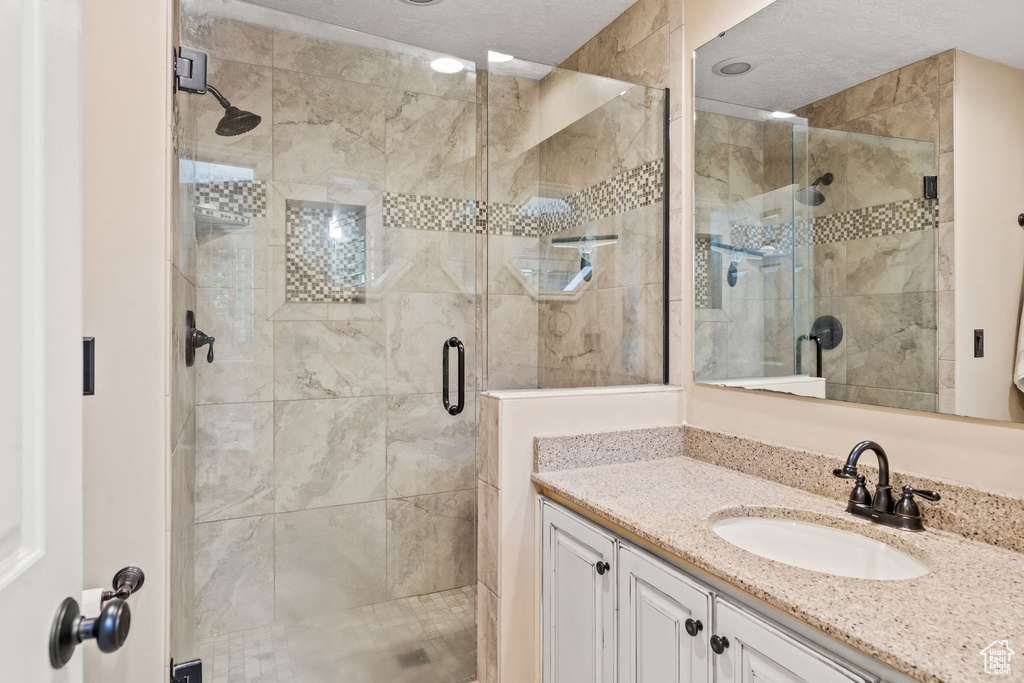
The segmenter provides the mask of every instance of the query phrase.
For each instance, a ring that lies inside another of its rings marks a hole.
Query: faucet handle
[[[872,497],[866,486],[866,479],[864,474],[858,474],[856,478],[856,484],[850,495],[849,502],[857,505],[868,506],[872,506]]]
[[[936,491],[930,490],[916,489],[906,484],[902,489],[905,497],[909,494],[917,495],[922,498],[933,502],[941,500],[941,496]]]

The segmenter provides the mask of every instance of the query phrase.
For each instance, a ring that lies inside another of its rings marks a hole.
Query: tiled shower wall
[[[476,229],[461,230],[464,212],[476,201],[476,74],[441,75],[431,71],[426,56],[378,50],[191,13],[186,5],[181,43],[209,53],[210,79],[234,104],[264,117],[258,129],[237,138],[219,138],[213,131],[222,112],[213,97],[194,97],[198,159],[239,168],[239,181],[265,186],[266,211],[256,208],[242,225],[199,219],[196,275],[198,327],[217,337],[214,363],[197,362],[195,474],[195,611],[200,636],[252,628],[362,605],[471,585],[475,578],[476,475],[474,405],[458,417],[446,416],[440,406],[440,341],[455,334],[467,343],[469,386],[474,386]],[[299,252],[323,261],[315,275],[296,273]]]
[[[856,234],[840,234],[838,239],[823,239],[815,246],[815,315],[833,314],[855,334],[833,351],[826,351],[824,364],[830,398],[919,410],[953,412],[954,363],[953,200],[953,99],[955,51],[951,50],[916,62],[803,107],[795,112],[809,119],[809,179],[834,168],[841,168],[832,187],[822,189],[829,200],[815,211],[827,223],[833,213],[850,212],[865,205],[891,203],[899,214],[908,200],[917,199],[928,216],[923,220],[899,220],[900,229],[865,239]],[[921,176],[926,173],[939,176],[939,201],[921,200]],[[872,173],[856,173],[858,164]]]
[[[831,186],[821,188],[827,202],[813,209],[813,318],[834,314],[847,331],[839,347],[824,352],[824,370],[829,398],[925,410],[952,410],[952,54],[947,52],[905,67],[796,110],[808,120],[807,149],[793,149],[778,123],[762,123],[698,112],[696,160],[697,226],[710,225],[713,207],[745,200],[750,193],[771,192],[796,180],[802,187],[828,171],[836,176]],[[773,346],[788,345],[777,357],[792,354],[792,334],[769,334],[783,318],[765,305],[775,258],[740,263],[740,281],[735,288],[723,287],[724,273],[697,268],[715,282],[697,293],[696,377],[704,379],[759,375],[761,355],[770,371]],[[922,200],[922,175],[935,175],[938,168],[940,200]],[[717,301],[708,300],[717,285]],[[814,351],[804,348],[804,359]]]

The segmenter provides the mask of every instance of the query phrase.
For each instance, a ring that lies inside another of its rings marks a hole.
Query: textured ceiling
[[[511,54],[523,59],[549,64],[559,63],[624,11],[635,0],[444,0],[437,5],[417,7],[395,0],[246,0],[253,3],[478,62],[485,63],[488,50]]]
[[[771,110],[791,110],[923,58],[953,48],[1024,69],[1024,0],[779,0],[696,51],[696,96]],[[729,58],[741,58],[756,65],[753,71],[738,77],[719,77],[710,72],[714,64]]]

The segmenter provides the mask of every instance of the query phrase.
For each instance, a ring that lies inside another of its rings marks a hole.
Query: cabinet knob
[[[687,619],[684,623],[685,629],[688,635],[695,638],[703,628],[703,623],[699,620]]]
[[[710,646],[714,653],[720,655],[729,647],[729,640],[725,637],[719,637],[717,634],[710,637]]]
[[[603,575],[611,569],[610,564],[606,562],[599,562],[595,566],[596,570],[599,575]]]

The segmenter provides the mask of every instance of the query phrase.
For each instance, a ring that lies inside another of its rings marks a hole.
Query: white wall
[[[1024,210],[1024,71],[959,51],[956,60],[954,159],[955,194],[954,201],[955,234],[956,326],[956,409],[959,414],[989,416],[998,419],[1024,422],[1024,395],[1013,386],[1012,379],[1024,281],[1024,230],[1017,224],[1017,215]],[[973,330],[985,329],[985,357],[978,359],[973,355]]]
[[[148,578],[142,591],[130,600],[133,617],[129,639],[121,652],[102,656],[94,646],[86,647],[85,681],[95,683],[152,683],[165,680],[166,590],[165,470],[168,459],[167,393],[168,389],[168,278],[166,214],[169,70],[168,3],[133,0],[89,0],[83,3],[83,179],[84,297],[83,333],[96,337],[96,396],[84,398],[84,586],[108,586],[115,571],[128,564],[141,565]]]
[[[690,366],[684,370],[687,394],[686,419],[691,424],[837,455],[845,455],[854,444],[867,437],[879,441],[885,446],[896,469],[909,470],[1017,494],[1024,494],[1024,430],[1023,426],[760,393],[694,385]],[[769,0],[688,0],[684,22],[686,37],[684,73],[691,74],[693,50],[769,4]],[[693,214],[687,209],[683,259],[685,287],[692,281]],[[687,364],[692,358],[693,298],[685,300],[685,339]],[[693,167],[692,155],[684,158],[686,188],[692,187]],[[686,86],[686,122],[692,122],[692,83]],[[957,158],[963,151],[957,145]],[[688,134],[692,140],[692,124]]]

